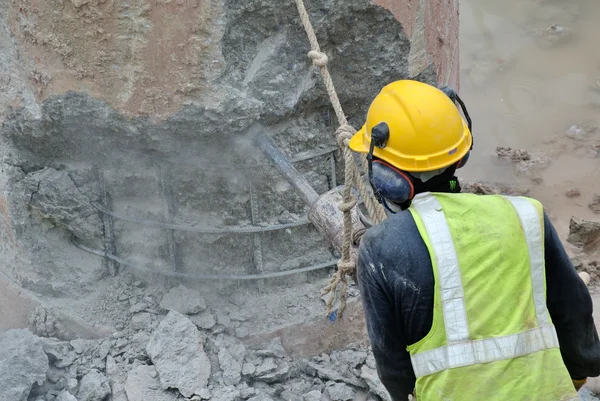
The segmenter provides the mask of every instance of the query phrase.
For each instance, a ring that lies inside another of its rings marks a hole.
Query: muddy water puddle
[[[600,219],[588,206],[594,194],[600,192],[600,159],[595,145],[600,145],[600,130],[593,129],[580,136],[563,134],[574,125],[600,128],[600,3],[596,0],[574,0],[567,2],[555,0],[462,0],[461,5],[461,85],[460,92],[474,121],[475,153],[464,172],[460,174],[464,179],[519,185],[529,187],[530,195],[542,201],[551,214],[561,236],[566,237],[569,219],[572,215],[592,219]],[[510,162],[496,158],[495,151],[497,146],[527,149],[533,155],[546,157],[551,161],[547,166],[532,173],[517,174]],[[565,197],[565,191],[577,187],[582,195],[574,198]]]

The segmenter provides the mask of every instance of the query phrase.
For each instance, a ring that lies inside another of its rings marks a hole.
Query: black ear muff
[[[401,204],[413,198],[415,192],[413,183],[411,179],[407,174],[387,163],[381,160],[374,160],[372,164],[372,177],[371,184],[378,193],[384,198],[397,204]]]
[[[464,167],[467,163],[470,157],[470,155],[471,151],[469,150],[458,163],[456,168],[458,169]]]

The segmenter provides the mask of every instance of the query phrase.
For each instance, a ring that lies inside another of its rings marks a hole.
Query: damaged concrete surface
[[[18,392],[18,396],[6,398],[17,401],[25,400],[46,401],[103,401],[110,393],[110,399],[122,401],[155,400],[160,401],[209,399],[219,401],[247,399],[252,400],[295,400],[327,398],[333,400],[378,400],[377,395],[387,399],[383,388],[376,375],[373,357],[366,344],[353,346],[312,357],[292,358],[277,339],[261,347],[245,346],[240,340],[221,329],[210,331],[197,329],[187,316],[174,312],[165,315],[157,316],[161,323],[156,327],[149,326],[135,330],[130,326],[103,339],[62,341],[51,338],[34,336],[26,330],[9,330],[0,337],[2,348],[0,359],[20,357],[20,364],[28,364],[27,376],[16,376],[7,371],[0,378],[0,388]]]
[[[328,190],[341,180],[341,167],[333,135],[336,125],[319,73],[305,55],[310,47],[295,10],[269,0],[198,2],[121,3],[100,1],[64,2],[59,6],[36,2],[4,0],[1,17],[8,50],[25,55],[10,85],[22,87],[19,99],[0,96],[3,158],[1,186],[5,194],[3,242],[0,259],[10,261],[5,275],[36,297],[44,298],[44,306],[61,309],[60,298],[87,302],[99,282],[121,269],[137,267],[139,279],[169,282],[164,272],[187,275],[248,274],[279,271],[335,261],[337,257],[311,225],[299,225],[251,236],[225,232],[208,234],[212,228],[286,224],[302,220],[308,208],[243,133],[257,119],[269,127],[272,137],[320,194]],[[414,78],[436,84],[438,69],[455,71],[443,79],[457,83],[456,69],[443,67],[457,58],[457,47],[442,53],[408,37],[395,9],[391,11],[367,0],[339,1],[326,0],[307,5],[320,40],[330,59],[329,67],[345,109],[355,126],[360,123],[369,101],[389,79]],[[326,270],[279,281],[291,283],[326,277]],[[457,15],[449,15],[449,33],[457,35]],[[419,53],[418,66],[409,68],[408,53]],[[186,229],[168,230],[159,224],[172,224]],[[106,253],[115,257],[109,261],[98,258]],[[84,246],[88,253],[74,247],[74,242]],[[31,105],[29,94],[34,92],[35,104]],[[68,314],[80,313],[69,307]]]
[[[136,1],[74,0],[51,3],[32,1],[0,0],[0,44],[2,68],[0,99],[0,227],[0,286],[11,290],[0,294],[12,307],[0,303],[0,329],[28,328],[43,349],[37,364],[47,370],[46,377],[25,377],[17,384],[28,401],[114,401],[195,399],[232,400],[322,399],[379,399],[372,371],[360,371],[367,364],[364,323],[355,288],[351,288],[347,319],[334,326],[324,316],[324,303],[319,293],[339,255],[305,219],[307,206],[256,147],[244,130],[258,120],[269,129],[268,134],[319,194],[340,184],[343,168],[334,135],[337,124],[318,70],[307,56],[310,45],[292,2],[284,7],[276,0],[229,1]],[[390,79],[411,78],[458,87],[458,10],[437,8],[438,1],[424,1],[417,11],[403,12],[394,5],[364,0],[320,0],[306,3],[346,113],[354,125],[359,125],[371,99]],[[327,353],[360,342],[350,371],[336,373]],[[314,271],[266,280],[231,281],[231,276],[278,273],[313,265],[325,266]],[[259,226],[257,233],[238,232]],[[443,32],[433,31],[443,21]]]

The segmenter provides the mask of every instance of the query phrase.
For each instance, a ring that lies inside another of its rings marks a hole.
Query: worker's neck
[[[458,178],[453,176],[450,180],[444,182],[437,185],[434,187],[421,188],[419,191],[416,187],[415,190],[415,195],[422,193],[428,192],[447,193],[461,193],[461,187]],[[405,210],[409,208],[411,204],[411,200],[398,204],[388,200],[387,203],[390,210],[395,213]]]

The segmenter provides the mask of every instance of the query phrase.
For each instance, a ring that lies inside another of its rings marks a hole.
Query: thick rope
[[[321,52],[319,44],[308,14],[305,7],[303,0],[295,0],[300,17],[301,20],[308,37],[311,47],[311,52],[310,50],[307,56],[313,60],[313,64],[319,67],[323,79],[331,102],[340,125],[347,125],[347,120],[341,105],[331,77],[327,68],[328,60],[327,55]]]
[[[351,250],[353,239],[352,209],[356,206],[357,201],[352,194],[352,185],[356,187],[362,198],[372,221],[376,224],[384,220],[386,216],[385,212],[369,190],[355,162],[353,153],[348,146],[348,142],[356,130],[349,125],[327,67],[328,61],[327,55],[321,51],[318,41],[305,6],[303,0],[295,0],[300,17],[312,49],[308,53],[308,57],[312,59],[313,64],[319,67],[328,95],[337,117],[339,125],[336,135],[337,142],[343,153],[345,165],[345,185],[343,193],[343,200],[339,207],[344,214],[343,223],[344,237],[343,235],[342,253],[337,270],[323,291],[323,295],[331,294],[327,303],[327,315],[331,315],[337,291],[340,286],[339,295],[340,307],[337,315],[341,318],[346,307],[347,283],[346,276],[354,274],[356,267],[351,257]],[[366,171],[366,161],[361,157],[362,169]]]

